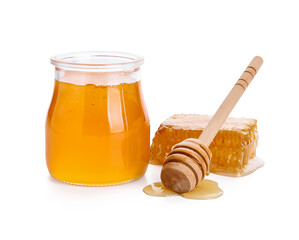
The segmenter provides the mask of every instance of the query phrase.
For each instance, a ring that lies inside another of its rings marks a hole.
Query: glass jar
[[[77,52],[58,55],[51,58],[51,62],[55,67],[55,86],[52,101],[48,113],[46,123],[46,154],[47,166],[51,176],[58,180],[71,184],[92,186],[111,185],[128,182],[140,178],[146,171],[149,160],[150,136],[150,125],[148,115],[142,94],[140,78],[140,67],[143,62],[143,58],[136,55],[114,52]]]

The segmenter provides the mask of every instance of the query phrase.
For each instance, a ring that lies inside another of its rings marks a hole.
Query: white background
[[[297,1],[264,1],[260,0],[242,1],[174,1],[161,0],[91,1],[34,1],[0,1],[0,21],[1,27],[0,50],[1,88],[0,99],[0,185],[0,239],[191,239],[271,239],[298,239],[298,171],[299,167],[298,150],[298,97],[299,40],[298,31],[299,18]],[[224,191],[224,195],[216,200],[204,201],[187,200],[179,197],[157,198],[146,196],[141,190],[145,185],[159,180],[160,167],[152,166],[141,180],[130,184],[107,188],[86,188],[61,184],[50,178],[45,164],[44,129],[45,119],[53,91],[54,77],[54,68],[49,62],[49,57],[59,53],[86,50],[107,50],[131,52],[143,55],[146,63],[142,66],[143,90],[151,121],[152,137],[161,122],[174,113],[190,113],[213,114],[254,55],[261,55],[264,59],[264,64],[231,115],[257,118],[260,137],[257,155],[266,161],[266,165],[252,175],[242,178],[232,178],[210,175],[209,179],[216,180]]]

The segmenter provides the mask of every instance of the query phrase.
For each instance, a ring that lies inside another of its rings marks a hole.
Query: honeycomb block
[[[254,171],[257,166],[247,167],[252,164],[256,156],[256,149],[258,140],[257,121],[253,119],[243,118],[228,118],[221,128],[211,144],[210,149],[212,153],[212,157],[210,167],[210,172],[223,175],[232,176],[241,176],[246,175]],[[178,114],[172,116],[161,124],[155,135],[151,146],[150,159],[150,163],[161,165],[174,144],[176,144],[187,138],[198,138],[212,117],[206,115],[192,114]]]

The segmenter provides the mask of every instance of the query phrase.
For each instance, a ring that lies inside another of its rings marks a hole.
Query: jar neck
[[[88,71],[78,71],[60,68],[56,67],[55,70],[55,78],[57,81],[79,85],[83,85],[92,84],[98,86],[114,85],[118,85],[126,83],[130,84],[135,82],[140,81],[140,69],[139,67],[133,70],[129,71],[100,72]]]

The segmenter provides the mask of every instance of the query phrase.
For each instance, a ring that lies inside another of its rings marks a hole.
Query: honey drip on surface
[[[211,180],[205,179],[200,183],[200,184],[191,191],[186,193],[180,194],[178,194],[173,191],[166,188],[161,182],[157,182],[149,185],[144,188],[143,190],[147,195],[161,197],[174,196],[179,195],[185,198],[191,199],[202,200],[214,199],[220,197],[223,193],[222,189],[220,189],[217,183],[217,182]]]
[[[220,197],[223,193],[222,189],[220,189],[217,182],[210,180],[204,179],[200,184],[191,191],[186,193],[181,194],[182,197],[190,199],[196,199],[201,200],[214,199]]]
[[[147,195],[161,197],[174,196],[178,195],[177,193],[171,190],[166,188],[163,184],[162,182],[156,182],[154,183],[149,185],[145,187],[144,188],[143,190]]]

